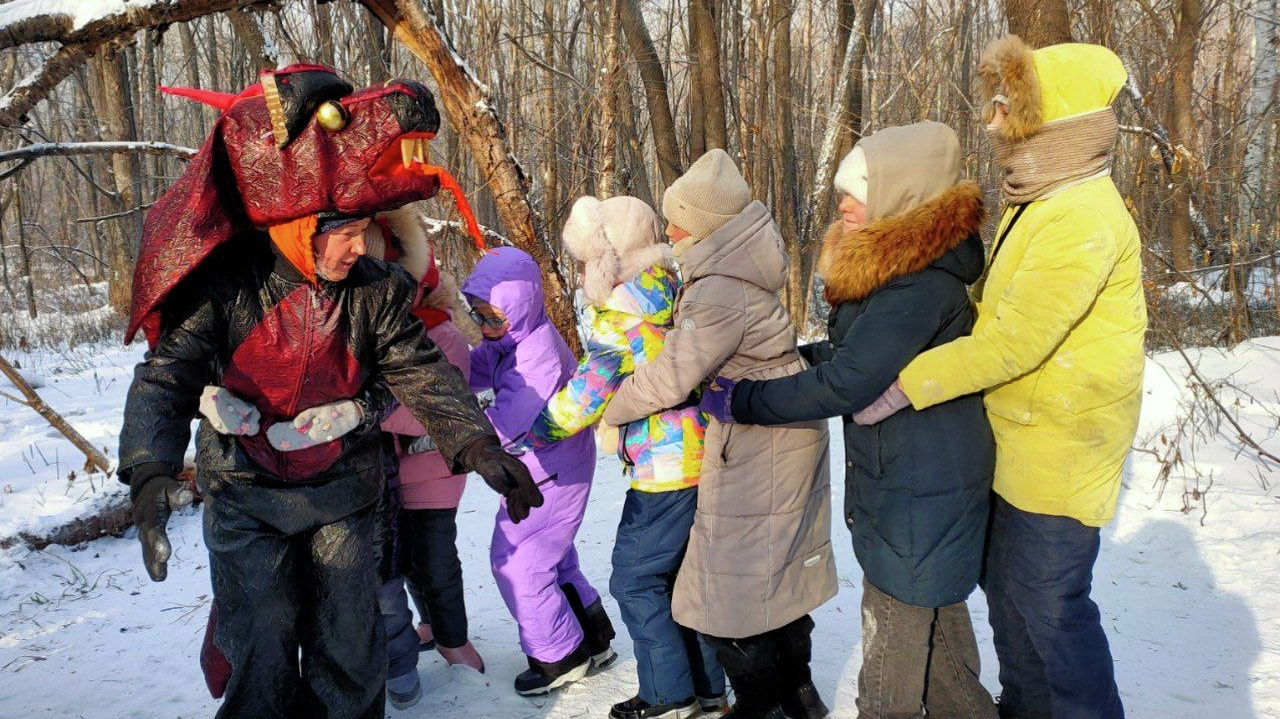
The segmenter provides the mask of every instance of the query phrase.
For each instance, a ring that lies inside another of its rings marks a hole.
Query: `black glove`
[[[137,528],[145,566],[152,580],[159,583],[167,578],[167,564],[172,552],[166,529],[172,510],[191,504],[194,498],[190,489],[183,482],[166,475],[160,474],[148,477],[136,484],[131,484],[130,492],[133,504],[132,519]]]
[[[528,470],[520,460],[504,451],[494,437],[483,437],[469,444],[459,455],[459,461],[463,467],[480,475],[491,488],[506,498],[508,513],[515,524],[528,517],[531,508],[542,506],[543,497],[533,480]]]

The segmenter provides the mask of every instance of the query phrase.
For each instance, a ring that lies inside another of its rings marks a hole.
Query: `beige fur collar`
[[[933,199],[905,213],[872,222],[858,230],[846,232],[839,221],[831,225],[825,236],[818,269],[825,278],[827,300],[832,305],[862,299],[895,278],[920,271],[979,230],[984,214],[982,191],[975,182],[962,182]]]

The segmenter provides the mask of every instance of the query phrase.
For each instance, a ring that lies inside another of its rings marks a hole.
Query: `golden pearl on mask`
[[[315,119],[324,129],[330,132],[336,132],[344,129],[349,120],[349,113],[340,103],[333,101],[327,101],[320,105],[315,114]]]

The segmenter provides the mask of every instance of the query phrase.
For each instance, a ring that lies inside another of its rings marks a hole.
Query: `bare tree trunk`
[[[793,11],[790,0],[769,0],[768,21],[772,32],[771,71],[773,90],[773,129],[776,140],[776,171],[773,176],[774,216],[787,247],[790,263],[786,300],[793,324],[798,329],[803,329],[807,314],[804,269],[804,243],[798,225],[799,200],[798,167],[795,144],[794,113],[795,97],[791,65],[791,28]]]
[[[142,231],[142,213],[139,208],[140,200],[140,188],[137,158],[132,154],[118,153],[112,155],[111,165],[120,212],[130,213],[111,222],[113,239],[108,250],[108,262],[111,274],[108,295],[110,305],[119,313],[128,313],[131,299],[133,270]],[[95,61],[99,81],[101,114],[106,126],[106,140],[133,142],[138,140],[124,55],[106,48],[99,50]]]
[[[208,59],[208,88],[217,91],[230,91],[234,89],[229,83],[224,81],[223,67],[220,60],[218,30],[218,24],[216,16],[209,16],[204,19],[204,26],[205,52]]]
[[[559,182],[559,126],[558,117],[562,109],[556,100],[556,58],[554,36],[553,32],[556,28],[555,0],[544,0],[543,10],[542,57],[545,68],[542,102],[542,113],[544,130],[550,137],[541,156],[542,160],[543,209],[548,228],[559,228],[560,191]]]
[[[4,219],[9,207],[16,196],[16,180],[13,186],[6,188],[0,201],[0,278],[11,300],[16,303],[17,299],[11,283],[7,255],[5,249],[5,238]]]
[[[1267,228],[1275,228],[1278,220],[1275,200],[1280,184],[1276,169],[1273,152],[1269,150],[1280,136],[1280,66],[1277,61],[1280,48],[1280,0],[1259,0],[1254,9],[1254,72],[1247,112],[1255,126],[1250,136],[1244,160],[1244,174],[1239,226],[1251,229],[1246,233],[1252,236],[1250,243],[1255,251],[1261,251],[1264,238],[1277,236]],[[1267,185],[1267,167],[1271,169],[1270,185]]]
[[[313,4],[311,13],[317,43],[314,51],[316,60],[326,65],[333,66],[335,62],[335,47],[333,33],[333,24],[329,6],[317,0]]]
[[[509,150],[504,129],[485,90],[464,65],[436,24],[417,0],[361,0],[389,27],[403,44],[426,64],[436,82],[445,112],[454,129],[468,144],[482,176],[487,177],[500,216],[513,244],[530,254],[542,268],[548,315],[577,356],[581,348],[565,279],[550,250],[540,219],[528,200],[528,180]]]
[[[1171,139],[1182,161],[1175,161],[1172,176],[1170,239],[1171,260],[1176,270],[1185,271],[1193,268],[1191,204],[1195,161],[1185,161],[1194,156],[1189,149],[1193,142],[1194,127],[1192,120],[1193,85],[1195,63],[1202,10],[1200,0],[1179,0],[1179,9],[1174,31],[1172,87],[1170,110]]]
[[[643,138],[637,127],[637,112],[632,96],[629,73],[624,68],[620,68],[621,75],[617,84],[618,103],[621,112],[619,128],[620,137],[625,139],[628,160],[627,164],[626,181],[623,186],[630,193],[653,207],[654,201],[649,173],[646,167]]]
[[[689,0],[690,25],[692,33],[690,40],[692,47],[691,60],[697,63],[693,68],[694,80],[698,88],[697,107],[690,109],[701,118],[703,151],[718,148],[727,149],[727,135],[725,109],[725,99],[722,79],[718,32],[721,0]]]
[[[862,115],[863,73],[869,37],[880,4],[879,0],[839,0],[836,45],[834,50],[833,75],[833,84],[840,84],[844,74],[849,73],[843,96],[834,96],[838,132],[834,155],[837,161],[849,152],[860,138],[862,126]],[[852,61],[846,64],[846,55],[851,47],[853,54]],[[855,44],[849,42],[851,33],[858,33]]]
[[[1072,42],[1071,22],[1066,0],[1003,0],[1010,33],[1019,36],[1032,47],[1043,47],[1055,44]]]
[[[618,194],[617,170],[618,102],[617,88],[619,65],[618,61],[619,49],[618,36],[619,30],[617,6],[618,0],[599,3],[599,23],[604,35],[604,45],[599,73],[600,80],[598,94],[601,110],[598,128],[600,135],[600,155],[597,195],[602,198],[608,198]]]
[[[641,12],[640,0],[619,0],[622,26],[632,54],[636,61],[644,87],[649,113],[651,128],[660,176],[664,188],[674,182],[682,172],[666,78],[654,44]]]
[[[30,249],[27,244],[25,227],[23,214],[22,191],[19,185],[13,199],[15,225],[17,229],[20,266],[20,280],[23,285],[23,291],[29,317],[33,319],[37,318],[38,311],[34,295],[34,279],[32,272],[30,258]]]

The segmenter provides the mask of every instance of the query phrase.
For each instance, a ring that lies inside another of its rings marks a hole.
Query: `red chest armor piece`
[[[306,480],[328,469],[342,455],[343,443],[341,438],[302,450],[283,452],[271,447],[265,430],[277,422],[290,421],[301,411],[312,407],[353,397],[361,388],[362,376],[357,359],[346,342],[346,320],[339,305],[327,294],[305,283],[283,298],[248,335],[234,352],[223,377],[223,386],[257,407],[261,414],[260,430],[257,435],[236,437],[242,449],[265,470],[286,480]]]

